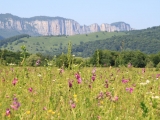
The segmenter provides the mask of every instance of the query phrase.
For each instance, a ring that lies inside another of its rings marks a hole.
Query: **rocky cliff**
[[[84,25],[83,26],[81,25],[77,22],[71,19],[68,19],[60,17],[51,17],[41,16],[29,18],[22,18],[9,14],[0,14],[0,31],[3,30],[10,30],[15,31],[19,33],[23,33],[32,35],[36,36],[37,35],[70,35],[81,34],[85,34],[93,32],[104,31],[110,32],[117,31],[128,31],[132,30],[132,29],[129,24],[123,23],[125,22],[120,22],[109,24],[104,23],[100,25],[96,24],[97,23],[88,26]]]

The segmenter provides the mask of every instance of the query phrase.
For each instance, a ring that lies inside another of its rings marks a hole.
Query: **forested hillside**
[[[151,53],[156,53],[160,51],[160,26],[156,27],[148,28],[147,29],[141,30],[136,30],[128,32],[125,33],[128,35],[118,36],[113,36],[113,37],[101,40],[98,40],[81,44],[82,45],[74,46],[73,47],[73,53],[80,56],[87,57],[92,55],[96,49],[104,49],[120,51],[141,50],[139,51],[150,54]]]

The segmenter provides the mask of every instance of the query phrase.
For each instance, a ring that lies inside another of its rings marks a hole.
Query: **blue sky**
[[[123,21],[131,25],[132,28],[139,29],[144,29],[148,27],[156,26],[160,26],[160,0],[0,0],[0,13],[10,13],[17,16],[21,17],[25,17],[42,16],[49,16],[53,17],[58,16],[72,19],[78,22],[79,24],[84,25],[89,25],[93,23],[99,23],[97,24],[107,23],[109,24],[115,22]]]

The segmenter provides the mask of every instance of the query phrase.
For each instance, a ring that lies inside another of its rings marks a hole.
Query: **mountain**
[[[55,17],[39,16],[28,18],[21,18],[8,13],[6,14],[0,14],[0,35],[4,36],[4,37],[11,37],[12,33],[13,35],[24,34],[28,34],[32,36],[51,35],[69,35],[82,34],[86,34],[94,32],[105,31],[109,32],[120,31],[128,31],[132,30],[132,29],[129,24],[128,24],[124,22],[118,22],[110,24],[104,23],[100,25],[99,25],[96,23],[92,24],[88,26],[84,25],[81,25],[77,22],[71,19],[68,19],[60,17]],[[2,35],[7,32],[8,30],[10,34],[6,34],[4,35],[6,36]]]

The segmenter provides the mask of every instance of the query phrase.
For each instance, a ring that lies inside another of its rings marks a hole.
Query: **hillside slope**
[[[126,35],[120,36],[114,36],[110,38],[107,38],[102,40],[92,41],[76,46],[73,47],[73,53],[79,56],[87,57],[92,55],[95,50],[98,49],[104,49],[120,51],[128,50],[139,50],[145,53],[149,53],[148,54],[160,52],[160,26],[155,27],[149,28],[142,30],[136,30],[128,32],[126,32]]]
[[[16,37],[11,37],[11,39],[10,40],[9,38],[2,41],[1,45],[0,43],[0,48],[14,51],[18,51],[22,45],[25,45],[28,51],[28,52],[33,53],[40,53],[38,52],[45,54],[50,54],[54,55],[56,54],[60,54],[63,52],[65,52],[68,46],[69,41],[71,41],[73,47],[77,45],[79,45],[90,41],[94,41],[96,40],[110,38],[114,36],[121,36],[127,34],[123,32],[95,32],[97,33],[84,34],[80,35],[68,36],[48,36],[32,37],[28,37],[26,34],[25,37],[18,39],[12,39],[13,38],[18,38]],[[7,42],[4,41],[7,40]],[[21,36],[20,34],[19,36]]]

